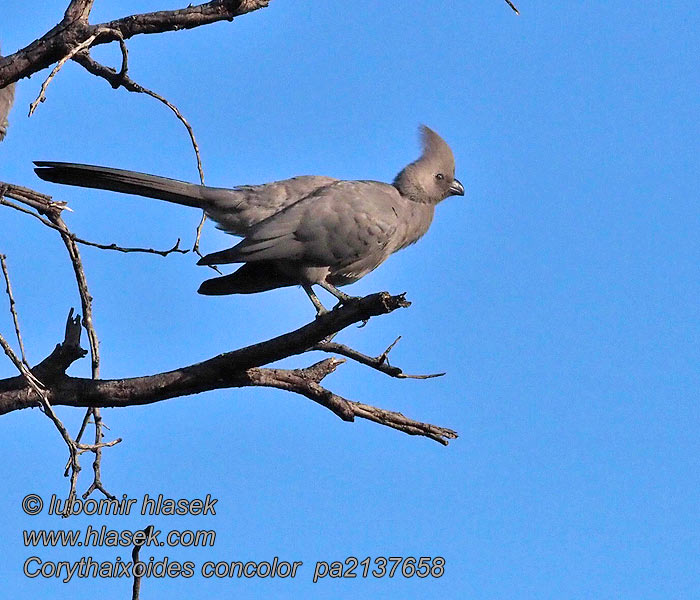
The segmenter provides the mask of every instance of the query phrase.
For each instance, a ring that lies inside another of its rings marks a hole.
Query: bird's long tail
[[[90,165],[71,163],[40,161],[35,161],[36,168],[35,172],[41,179],[52,182],[76,186],[101,189],[123,193],[139,195],[193,207],[206,208],[208,202],[203,197],[204,186],[194,184],[163,177],[126,170]]]

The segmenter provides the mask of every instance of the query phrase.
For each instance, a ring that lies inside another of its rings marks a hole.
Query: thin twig
[[[122,46],[123,59],[120,73],[96,61],[91,57],[88,51],[78,53],[72,58],[92,74],[105,79],[113,88],[124,87],[127,91],[149,95],[167,106],[176,116],[185,127],[189,135],[191,144],[194,150],[201,184],[204,185],[204,174],[199,147],[193,129],[187,120],[175,105],[159,94],[139,84],[127,76],[125,66],[126,56],[124,52],[125,46]],[[119,32],[113,32],[116,36]]]
[[[93,470],[94,476],[93,481],[87,490],[83,494],[83,499],[89,498],[93,491],[97,490],[103,493],[108,499],[115,499],[116,497],[104,488],[101,478],[101,459],[102,457],[101,448],[108,447],[120,442],[121,438],[105,443],[101,441],[103,437],[102,430],[102,420],[99,408],[88,409],[88,413],[92,410],[95,428],[95,444],[96,448],[93,451],[95,455],[93,463]]]
[[[505,0],[505,1],[512,9],[515,13],[519,15],[520,14],[518,9],[517,8],[513,3],[511,0]]]
[[[34,73],[47,68],[61,58],[64,50],[68,45],[87,38],[99,28],[106,28],[112,33],[118,30],[124,39],[143,34],[157,34],[166,32],[187,30],[223,21],[232,21],[237,17],[265,7],[269,4],[269,0],[214,0],[196,5],[190,4],[182,8],[139,14],[133,14],[99,25],[89,25],[86,20],[92,0],[76,0],[77,10],[66,14],[63,21],[38,39],[11,55],[0,60],[0,87],[30,76]],[[94,45],[103,44],[113,41],[113,35],[99,37],[94,41]]]
[[[411,419],[400,413],[349,400],[330,391],[320,385],[320,381],[327,375],[335,370],[344,361],[330,358],[303,369],[290,370],[265,368],[259,369],[250,369],[247,373],[250,383],[257,386],[276,388],[300,394],[329,409],[344,421],[351,422],[357,417],[373,421],[384,426],[409,434],[427,437],[446,446],[450,440],[458,437],[457,433],[450,429]]]
[[[59,212],[48,215],[50,221],[58,228],[67,250],[73,266],[79,293],[81,300],[83,317],[82,322],[87,331],[91,354],[91,363],[92,375],[94,379],[99,378],[99,366],[100,362],[99,353],[99,341],[93,324],[92,305],[92,298],[88,290],[86,277],[76,242],[71,237],[68,229]]]
[[[90,346],[92,378],[99,379],[100,360],[99,349],[99,342],[92,315],[92,297],[88,291],[87,280],[78,248],[76,242],[68,235],[69,231],[59,212],[55,211],[48,214],[49,220],[60,229],[61,235],[74,268],[75,275],[82,306],[83,314],[82,323],[87,332]],[[115,498],[104,487],[101,480],[101,460],[103,447],[112,445],[118,441],[106,444],[102,443],[102,421],[99,407],[90,407],[87,412],[92,413],[95,426],[95,444],[90,448],[95,456],[93,463],[94,480],[82,498],[86,498],[95,490],[99,490],[109,499]]]
[[[116,445],[122,441],[122,438],[117,438],[109,442],[98,442],[91,444],[76,443],[76,448],[77,448],[84,452],[89,451],[93,452],[102,448],[108,447],[112,447]],[[87,494],[83,496],[87,498]]]
[[[13,294],[8,270],[6,262],[6,257],[4,254],[0,254],[0,263],[6,284],[6,290],[9,300],[9,306],[14,324],[16,336],[20,349],[22,362],[26,365],[28,365],[24,346],[19,325],[18,315],[16,309],[16,305]]]
[[[46,90],[49,84],[65,63],[82,50],[89,48],[98,37],[104,33],[110,32],[105,28],[98,28],[95,32],[85,40],[73,48],[62,58],[58,62],[47,78],[44,82],[41,87],[39,96],[31,103],[28,116],[31,117],[40,102],[44,102],[46,98],[45,95]]]
[[[196,158],[198,172],[201,185],[206,185],[199,147],[192,127],[176,106],[161,95],[139,84],[127,76],[127,48],[120,35],[119,39],[122,52],[122,68],[118,74],[115,70],[96,61],[91,56],[87,50],[75,56],[74,60],[80,64],[90,73],[106,80],[114,88],[123,87],[128,91],[135,93],[143,93],[152,97],[164,104],[172,111],[185,127],[188,133]],[[199,245],[202,229],[207,217],[204,212],[196,231],[195,241],[191,250],[201,257]],[[214,265],[209,266],[221,275],[220,270]]]
[[[202,231],[204,224],[207,219],[206,213],[203,210],[202,215],[200,222],[197,227],[196,232],[195,241],[192,249],[201,259],[202,255],[199,249],[199,244]]]
[[[45,386],[30,372],[28,368],[15,354],[1,333],[0,335],[0,346],[2,346],[6,354],[15,365],[35,393],[39,404],[42,410],[50,419],[59,432],[68,447],[69,451],[71,467],[70,480],[70,489],[63,516],[65,517],[69,516],[71,508],[76,497],[76,491],[78,474],[81,468],[78,459],[78,448],[65,427],[52,409]]]
[[[199,248],[199,244],[202,231],[204,225],[207,219],[206,213],[203,210],[202,215],[200,222],[197,227],[196,232],[195,241],[193,245],[192,250],[198,257],[203,258],[203,255]],[[216,272],[221,275],[222,271],[218,267],[217,265],[206,265],[210,268]]]
[[[63,204],[52,202],[50,197],[36,193],[31,190],[0,183],[0,204],[6,205],[37,218],[45,225],[59,232],[67,249],[74,271],[82,306],[83,319],[82,323],[87,331],[90,345],[92,379],[99,379],[99,343],[92,316],[92,298],[89,293],[86,277],[77,244],[76,237],[68,228],[61,216],[62,211],[67,207]],[[96,489],[101,491],[108,497],[113,497],[102,485],[100,473],[102,448],[114,445],[118,440],[107,443],[102,442],[102,421],[99,407],[89,407],[87,411],[76,440],[69,439],[70,456],[66,470],[66,475],[70,474],[71,484],[69,498],[76,498],[77,475],[80,470],[78,455],[88,450],[95,454],[93,465],[95,476],[92,484],[88,490],[87,495]],[[95,444],[81,444],[80,440],[91,415],[95,426]],[[38,214],[4,199],[5,194],[31,206]],[[72,310],[67,325],[67,334],[71,324]],[[110,249],[119,249],[115,244]],[[48,395],[44,398],[48,403]]]
[[[0,205],[4,205],[29,215],[37,219],[46,226],[68,236],[75,242],[80,244],[105,250],[117,251],[124,253],[144,253],[155,254],[161,256],[167,256],[172,253],[186,254],[190,251],[179,247],[181,240],[178,238],[174,246],[166,250],[160,250],[152,248],[132,247],[128,247],[120,246],[115,243],[107,244],[103,244],[86,240],[69,231],[62,229],[47,219],[4,198],[0,195]]]
[[[128,68],[128,48],[124,39],[120,32],[118,36],[118,41],[120,46],[120,50],[122,55],[122,62],[118,77],[123,80],[127,76]]]
[[[312,351],[320,351],[342,355],[390,376],[401,379],[429,379],[444,376],[445,372],[425,375],[415,375],[405,374],[400,368],[390,365],[388,361],[388,355],[401,338],[400,335],[382,354],[376,357],[371,357],[342,344],[325,340],[308,349]]]
[[[139,555],[140,549],[150,536],[154,528],[154,525],[148,525],[143,531],[146,538],[143,542],[139,544],[135,543],[132,552],[132,559],[134,579],[132,590],[132,600],[139,600],[140,596],[140,590],[141,580],[143,575],[137,575],[136,566],[139,562]]]

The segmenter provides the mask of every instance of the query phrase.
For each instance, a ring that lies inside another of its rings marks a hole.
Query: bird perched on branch
[[[291,285],[302,285],[320,315],[327,312],[311,287],[316,284],[333,294],[342,304],[354,299],[336,287],[353,283],[376,268],[393,253],[417,241],[429,228],[437,204],[451,195],[464,195],[464,187],[455,177],[454,157],[447,143],[430,128],[423,126],[421,130],[423,150],[421,157],[405,167],[390,184],[374,181],[345,181],[322,176],[302,176],[260,185],[246,185],[228,189],[203,186],[136,172],[81,164],[37,161],[36,175],[47,181],[145,196],[201,209],[227,233],[244,237],[236,246],[204,256],[198,263],[204,265],[244,263],[235,273],[203,281],[198,293],[209,295],[255,293]]]

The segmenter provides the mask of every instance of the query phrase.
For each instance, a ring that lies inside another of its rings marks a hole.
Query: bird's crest
[[[423,161],[438,165],[443,168],[446,172],[454,175],[455,163],[453,154],[447,143],[442,139],[440,135],[425,125],[420,125],[420,131],[423,153],[416,163]]]

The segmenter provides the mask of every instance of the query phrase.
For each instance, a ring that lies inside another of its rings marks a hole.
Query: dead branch
[[[515,13],[519,15],[520,14],[518,9],[517,8],[511,0],[505,0],[505,1]]]
[[[319,351],[337,354],[344,356],[379,371],[392,377],[403,379],[429,379],[444,376],[445,372],[425,375],[412,375],[406,374],[398,367],[390,365],[388,361],[388,355],[402,337],[400,335],[382,354],[376,357],[371,357],[355,350],[345,345],[334,342],[330,340],[324,340],[309,349]]]
[[[98,336],[93,322],[92,299],[88,289],[87,279],[76,242],[69,234],[68,229],[63,220],[60,211],[53,211],[48,214],[49,220],[59,229],[73,266],[83,312],[82,324],[85,328],[88,334],[91,358],[91,371],[93,380],[99,379],[100,361]],[[101,481],[101,468],[102,448],[109,444],[103,444],[102,421],[99,407],[91,407],[86,411],[85,420],[92,416],[95,427],[94,445],[89,449],[94,453],[93,468],[94,477],[93,482],[82,497],[87,498],[94,490],[99,490],[108,498],[115,497],[105,489]],[[80,442],[85,427],[81,427],[80,433],[76,436],[75,443],[78,448],[83,448]],[[75,494],[75,490],[71,489],[71,494]],[[72,463],[70,469],[74,468]]]
[[[24,383],[23,390],[33,406],[38,406],[41,410],[52,422],[61,435],[69,450],[69,461],[70,489],[63,517],[69,516],[71,507],[76,496],[77,482],[78,476],[81,469],[78,458],[82,451],[96,451],[107,445],[114,445],[120,442],[120,438],[109,443],[97,446],[81,444],[72,439],[66,428],[56,414],[51,403],[47,386],[36,377],[16,355],[1,333],[0,336],[0,345],[21,374],[19,378]]]
[[[101,24],[91,25],[87,20],[94,0],[74,0],[69,6],[62,21],[41,37],[13,54],[0,59],[0,88],[27,77],[60,61],[77,48],[83,44],[99,31],[99,35],[92,41],[92,46],[130,38],[142,34],[154,34],[195,28],[225,20],[230,21],[237,17],[268,6],[270,0],[214,0],[200,5],[190,5],[178,10],[168,10],[132,15]]]
[[[153,525],[148,525],[143,531],[143,538],[139,542],[135,542],[132,552],[133,573],[134,579],[132,589],[132,600],[139,600],[140,594],[141,581],[143,574],[139,574],[136,566],[139,562],[139,555],[141,547],[150,536],[153,531],[154,527]]]
[[[0,205],[8,207],[33,217],[38,220],[44,225],[68,237],[76,243],[105,250],[110,250],[125,253],[146,253],[164,256],[174,253],[187,254],[189,250],[180,248],[180,238],[170,249],[162,250],[152,248],[130,247],[121,246],[115,243],[108,244],[98,243],[83,239],[70,231],[65,225],[61,226],[42,216],[65,210],[72,211],[65,202],[53,201],[51,197],[28,188],[0,182]],[[36,212],[20,206],[6,199],[6,197],[12,198],[24,204],[33,208]]]
[[[359,417],[414,435],[423,435],[444,444],[457,435],[452,430],[412,420],[400,414],[345,399],[320,385],[320,381],[343,363],[332,357],[305,369],[274,369],[260,367],[284,358],[304,353],[330,336],[351,325],[411,305],[402,295],[394,296],[382,291],[337,308],[296,330],[268,340],[214,357],[202,362],[166,372],[148,376],[115,380],[96,380],[72,377],[65,375],[54,377],[51,383],[46,385],[47,398],[52,404],[82,407],[121,407],[142,405],[216,389],[248,387],[272,387],[300,394],[327,408],[347,422]],[[0,380],[0,415],[36,405],[36,397],[20,377],[10,380]]]
[[[108,33],[108,30],[104,29],[99,29],[85,40],[73,48],[64,56],[59,60],[56,66],[42,85],[40,91],[39,96],[31,104],[29,110],[29,116],[31,117],[39,103],[44,102],[45,100],[45,93],[49,84],[60,70],[65,63],[79,52],[90,47],[99,36],[104,33]]]
[[[65,20],[69,21],[80,20],[86,20],[88,17],[94,3],[94,0],[72,0],[65,12]]]
[[[9,301],[9,309],[11,313],[15,329],[16,338],[20,349],[22,363],[28,366],[27,358],[19,325],[19,320],[16,308],[16,304],[12,290],[8,268],[7,269],[6,257],[4,254],[0,254],[0,265],[6,285],[6,291]]]
[[[42,85],[39,95],[29,108],[30,117],[39,105],[46,100],[45,93],[49,84],[67,61],[72,59],[80,64],[89,72],[108,81],[115,89],[121,86],[129,91],[149,95],[167,106],[186,128],[195,153],[201,185],[205,183],[200,151],[192,127],[174,104],[159,94],[135,82],[128,77],[128,50],[125,40],[139,34],[149,34],[193,28],[236,17],[266,7],[270,0],[216,0],[196,6],[190,5],[182,9],[133,15],[98,25],[90,25],[88,19],[94,0],[71,0],[61,22],[43,36],[25,48],[5,58],[0,57],[0,89],[7,87],[11,93],[13,82],[57,63]],[[119,72],[104,66],[90,57],[89,50],[93,46],[114,41],[119,43],[122,56],[121,68]],[[198,245],[201,229],[200,223],[193,250],[199,254]]]
[[[50,197],[43,196],[25,188],[13,191],[8,184],[0,184],[0,202],[5,194],[11,195],[33,207],[37,212],[28,212],[45,224],[59,231],[64,242],[74,269],[84,316],[82,323],[88,332],[92,359],[92,378],[99,379],[99,343],[92,317],[92,298],[89,294],[86,277],[74,235],[68,229],[61,215],[66,206],[52,202]],[[101,455],[103,447],[113,445],[113,442],[103,444],[102,421],[98,407],[89,407],[77,438],[72,439],[58,419],[53,414],[48,398],[42,395],[40,402],[45,413],[50,417],[69,447],[69,458],[66,470],[66,476],[70,476],[69,500],[75,498],[78,474],[81,469],[78,458],[81,453],[88,450],[93,452],[95,456],[93,463],[94,481],[83,496],[86,497],[95,490],[101,491],[109,498],[113,497],[104,487],[101,480]],[[7,285],[7,292],[10,299],[10,309],[14,319],[16,333],[22,350],[23,362],[26,365],[20,331],[4,257],[0,260]],[[92,415],[95,428],[94,444],[90,445],[81,444],[81,438],[85,429],[84,425]],[[75,344],[79,345],[80,330],[78,325],[77,340],[72,325],[72,310],[66,328],[66,340],[70,336]],[[40,389],[30,381],[23,372],[28,382],[38,394]],[[78,352],[71,356],[83,356],[85,352]],[[41,214],[47,215],[45,219]]]
[[[137,83],[127,76],[128,64],[128,52],[123,39],[119,38],[122,54],[122,66],[119,72],[96,61],[90,56],[88,51],[79,52],[74,56],[74,60],[83,66],[87,71],[96,76],[105,79],[115,89],[122,87],[128,91],[135,93],[142,93],[150,96],[158,100],[170,109],[187,130],[195,155],[201,185],[205,185],[200,150],[192,127],[176,106],[161,95]]]

